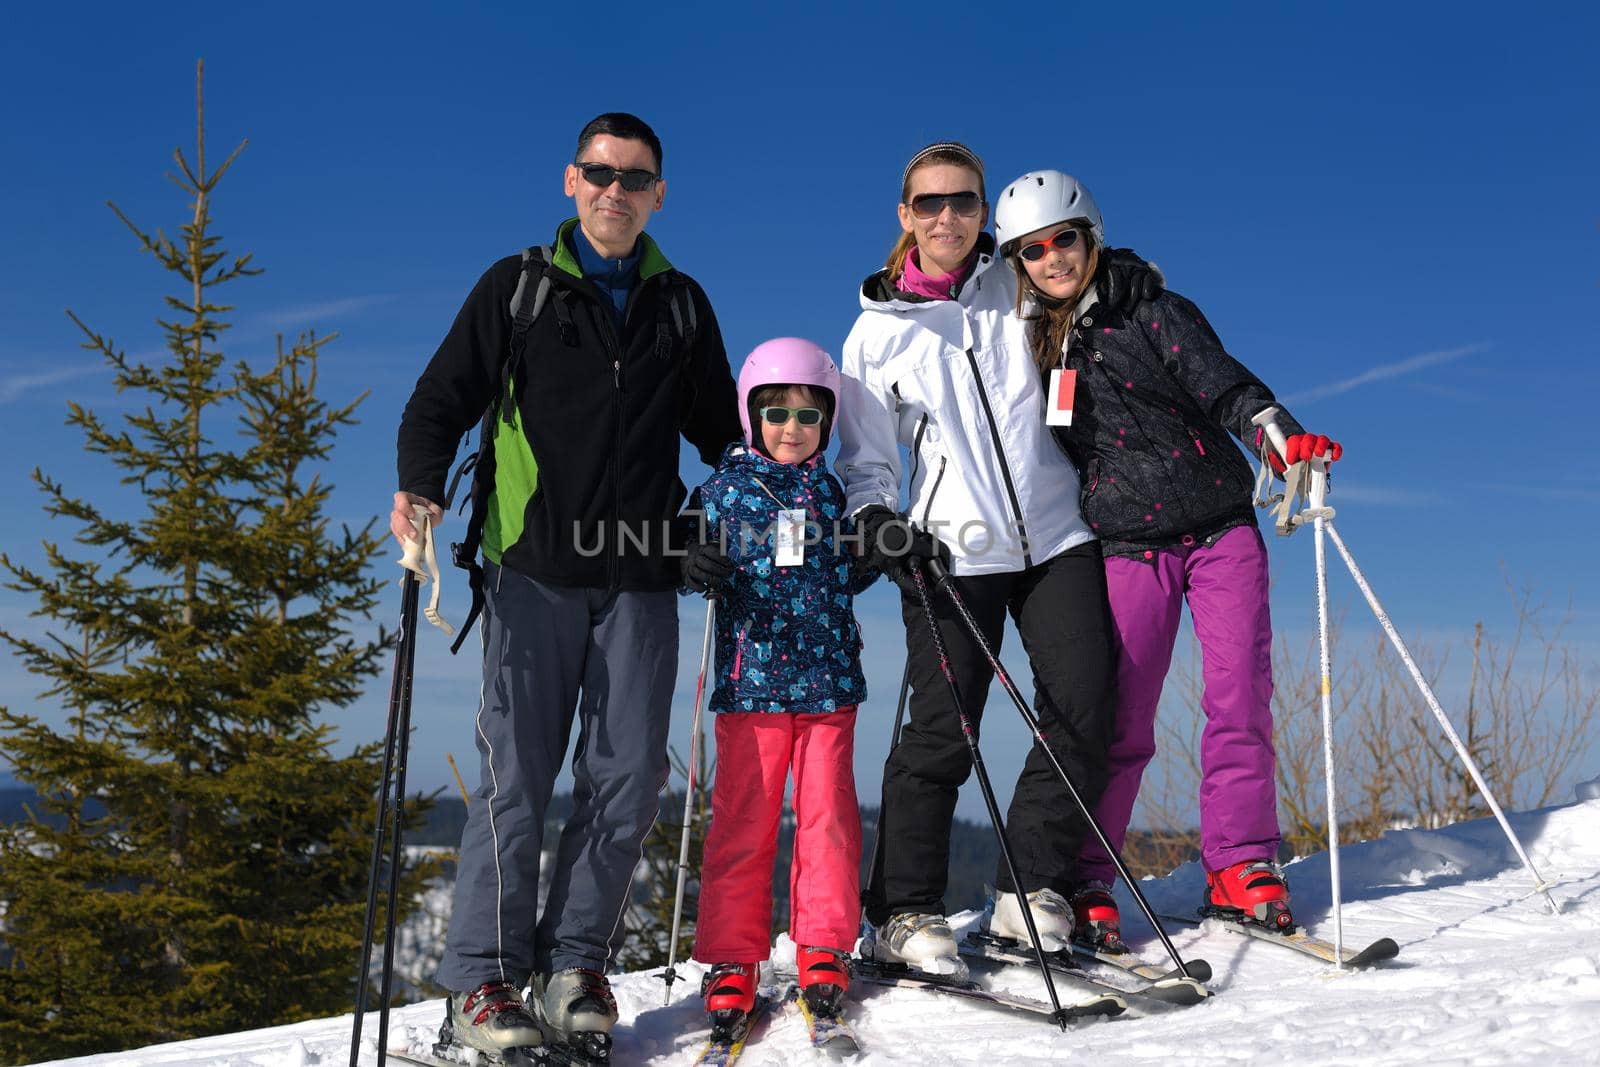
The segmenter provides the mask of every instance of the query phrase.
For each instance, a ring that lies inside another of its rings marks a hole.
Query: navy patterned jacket
[[[715,472],[696,492],[691,506],[704,512],[708,539],[725,538],[724,549],[738,567],[719,599],[715,623],[715,685],[708,705],[713,712],[779,712],[824,713],[860,703],[867,695],[859,657],[861,639],[853,611],[853,598],[877,578],[877,572],[863,566],[853,549],[853,523],[844,517],[844,493],[820,452],[801,465],[781,464],[741,445],[729,446]],[[769,533],[782,510],[804,508],[814,543],[805,546],[803,564],[783,567],[775,565],[776,540]]]

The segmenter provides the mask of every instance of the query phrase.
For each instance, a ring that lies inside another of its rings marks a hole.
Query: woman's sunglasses
[[[909,202],[913,213],[916,217],[924,220],[937,218],[947,206],[953,210],[958,217],[975,217],[980,211],[982,200],[978,193],[970,191],[945,194],[923,194],[915,196]]]
[[[647,169],[619,169],[600,163],[589,162],[577,164],[585,180],[591,184],[601,188],[609,187],[613,182],[619,182],[626,192],[640,192],[649,189],[659,180],[659,176]]]
[[[1069,227],[1058,232],[1047,241],[1036,242],[1019,248],[1018,255],[1025,261],[1033,262],[1042,259],[1051,248],[1063,250],[1069,249],[1077,243],[1081,231],[1076,228]]]
[[[779,426],[787,424],[792,417],[798,420],[799,424],[804,427],[818,426],[824,417],[821,408],[811,407],[792,408],[784,406],[767,406],[760,409],[760,415],[763,421],[772,425]]]

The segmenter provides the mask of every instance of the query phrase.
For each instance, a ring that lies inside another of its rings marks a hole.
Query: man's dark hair
[[[602,114],[591,120],[580,132],[574,162],[581,162],[583,156],[595,137],[602,135],[643,142],[650,148],[654,156],[658,176],[663,172],[663,154],[660,140],[652,128],[640,118],[628,113],[613,112]]]

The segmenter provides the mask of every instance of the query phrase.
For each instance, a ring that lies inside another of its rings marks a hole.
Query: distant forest
[[[950,876],[945,905],[951,912],[984,906],[986,887],[992,885],[999,851],[991,826],[957,819],[952,834]],[[454,848],[458,845],[466,817],[466,807],[458,794],[440,793],[435,799],[424,829],[406,838],[409,845]],[[29,788],[0,788],[0,822],[9,823],[25,818],[24,806],[32,804],[35,794]],[[787,817],[782,825],[775,871],[787,872],[792,843],[792,823]],[[552,798],[549,821],[554,831],[569,817],[573,806],[570,794],[559,794]],[[863,878],[866,871],[877,809],[863,808]],[[1145,869],[1140,851],[1146,840],[1136,831],[1130,834],[1127,859],[1137,871]],[[774,878],[775,907],[781,915],[786,909],[787,876]],[[668,796],[663,802],[663,811],[680,812],[682,797]],[[1197,846],[1189,858],[1198,858]]]

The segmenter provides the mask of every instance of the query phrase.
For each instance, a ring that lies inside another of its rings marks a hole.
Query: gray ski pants
[[[467,991],[493,979],[523,983],[529,974],[582,966],[604,971],[617,941],[643,839],[653,824],[668,771],[666,748],[679,642],[675,593],[611,591],[551,586],[491,565],[485,567],[486,600],[482,622],[483,686],[475,724],[482,779],[468,807],[446,946],[436,980],[450,991]],[[572,758],[575,809],[555,849],[544,915],[535,915],[547,808],[576,718],[579,731]]]

